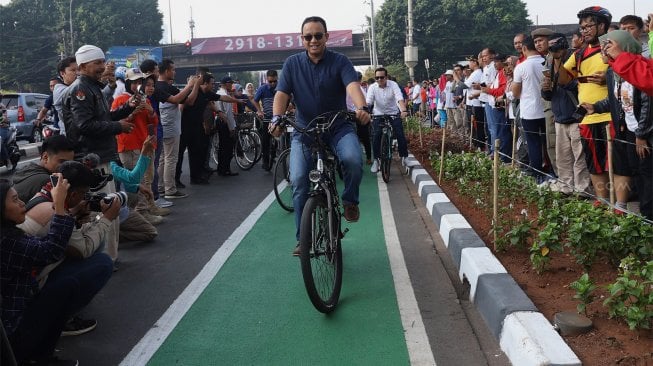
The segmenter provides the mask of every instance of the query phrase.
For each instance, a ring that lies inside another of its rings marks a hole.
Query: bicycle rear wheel
[[[340,219],[339,213],[334,212],[335,227],[329,228],[329,210],[324,196],[311,196],[307,201],[302,214],[300,229],[300,259],[303,278],[308,295],[315,308],[322,313],[331,313],[337,305],[342,284],[342,255],[339,223]]]
[[[253,132],[247,132],[243,133],[239,133],[234,148],[234,155],[237,165],[244,170],[248,170],[252,168],[256,161],[256,157],[260,155],[260,144],[258,144]]]
[[[381,151],[381,164],[380,168],[383,179],[385,183],[388,183],[390,179],[390,170],[392,158],[392,138],[390,133],[386,132],[382,135],[380,151]]]
[[[294,212],[293,201],[292,187],[290,179],[290,149],[285,149],[279,156],[275,163],[273,175],[274,191],[276,199],[280,206],[285,210],[289,212]]]

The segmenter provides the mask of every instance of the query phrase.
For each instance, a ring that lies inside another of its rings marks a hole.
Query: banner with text
[[[115,62],[116,66],[125,66],[128,68],[139,67],[140,63],[146,59],[153,59],[158,63],[162,61],[163,55],[161,47],[133,46],[116,46],[110,47],[106,54],[106,60]]]
[[[295,49],[299,49],[303,48],[302,38],[300,33],[287,33],[283,34],[274,34],[205,38],[196,38],[192,39],[192,55],[244,52],[273,51]],[[348,47],[353,46],[353,38],[351,30],[339,30],[337,31],[329,31],[329,39],[326,46],[333,47]]]

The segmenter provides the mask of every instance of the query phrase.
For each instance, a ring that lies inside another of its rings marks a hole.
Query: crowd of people
[[[80,47],[74,56],[61,59],[51,101],[62,134],[44,140],[40,160],[22,167],[11,180],[0,180],[0,219],[2,226],[0,269],[2,328],[15,358],[20,363],[46,365],[77,365],[76,361],[59,360],[52,355],[60,335],[79,335],[96,328],[96,321],[77,316],[119,268],[119,242],[130,241],[148,242],[156,239],[158,226],[173,209],[174,201],[187,197],[181,177],[184,152],[188,150],[190,184],[207,185],[212,172],[228,178],[239,174],[230,169],[237,115],[249,110],[267,122],[260,127],[263,149],[262,168],[269,171],[274,161],[270,140],[282,134],[279,123],[292,104],[299,127],[322,113],[350,109],[360,122],[357,129],[345,120],[338,120],[327,136],[342,165],[344,218],[351,222],[359,221],[359,190],[365,161],[373,174],[378,172],[380,130],[376,116],[392,115],[401,162],[408,154],[401,118],[412,112],[460,134],[471,133],[477,146],[492,154],[495,140],[500,140],[499,151],[504,162],[511,161],[514,125],[525,148],[518,157],[539,184],[555,176],[551,189],[595,197],[597,206],[608,203],[608,161],[613,165],[617,212],[626,212],[626,204],[636,192],[642,215],[653,220],[652,183],[653,117],[649,109],[653,87],[653,62],[640,38],[651,24],[634,15],[621,18],[620,29],[607,33],[613,18],[605,8],[591,7],[578,12],[580,29],[569,48],[566,36],[543,27],[514,37],[515,56],[497,54],[490,46],[433,80],[400,87],[383,66],[374,70],[374,78],[364,82],[346,57],[325,47],[329,36],[324,18],[307,17],[300,27],[305,51],[287,58],[280,75],[273,69],[266,73],[267,81],[256,90],[251,83],[243,86],[229,76],[221,77],[218,92],[213,91],[216,79],[206,68],[199,68],[181,90],[174,86],[176,66],[171,59],[143,61],[139,68],[123,68],[106,62],[102,49],[88,44]],[[305,154],[307,142],[297,133],[291,139],[290,169],[298,240],[301,212],[308,195],[311,158]],[[208,166],[210,138],[216,132],[221,142],[216,171]],[[613,156],[608,157],[608,135],[614,142]],[[299,255],[298,244],[291,254]]]
[[[502,161],[507,164],[515,157],[525,172],[533,177],[537,183],[568,195],[574,194],[593,199],[595,206],[612,204],[616,214],[635,213],[653,221],[653,162],[652,158],[653,134],[653,116],[650,111],[652,89],[650,47],[646,38],[653,21],[651,14],[646,21],[636,15],[625,15],[614,25],[610,11],[597,5],[578,11],[579,29],[571,35],[571,43],[566,35],[547,28],[537,28],[528,34],[520,33],[513,36],[515,55],[499,54],[487,46],[476,56],[467,57],[465,64],[456,64],[438,78],[417,83],[408,83],[405,88],[415,113],[428,117],[432,124],[465,135],[471,134],[474,145],[490,154],[494,152],[495,140],[499,140],[498,152]]]

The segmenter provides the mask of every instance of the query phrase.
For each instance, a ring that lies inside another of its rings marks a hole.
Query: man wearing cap
[[[553,173],[557,174],[556,165],[556,155],[555,148],[556,144],[555,133],[555,125],[554,116],[552,109],[551,102],[546,100],[542,100],[545,117],[545,153],[544,157],[550,164],[550,168]],[[554,34],[553,30],[546,28],[537,28],[531,32],[531,36],[533,39],[537,52],[545,58],[545,66],[547,69],[551,69],[552,59],[549,53],[549,43],[550,37]]]
[[[239,174],[238,172],[232,172],[230,168],[233,155],[234,136],[236,124],[232,106],[231,103],[220,100],[217,105],[219,110],[226,118],[222,119],[218,126],[219,141],[218,162],[218,175],[223,176],[235,176]],[[220,88],[217,94],[224,96],[229,96],[229,93],[233,87],[234,81],[230,76],[225,76],[220,81]]]
[[[109,106],[102,89],[106,86],[100,82],[105,70],[105,55],[101,49],[92,45],[84,45],[78,49],[75,55],[80,74],[65,92],[63,99],[63,118],[67,136],[75,146],[75,158],[80,160],[89,153],[96,153],[100,159],[100,164],[96,167],[106,173],[110,172],[109,161],[118,160],[116,135],[124,132],[129,133],[133,129],[134,125],[126,119],[142,101],[136,96],[114,111],[110,111]],[[113,260],[117,259],[118,235],[118,222],[114,221],[108,237],[106,250]],[[115,193],[115,184],[106,184],[99,192]]]

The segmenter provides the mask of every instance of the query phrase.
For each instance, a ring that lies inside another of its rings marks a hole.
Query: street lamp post
[[[73,28],[72,9],[72,4],[73,0],[70,0],[69,5],[69,19],[70,31],[71,47],[72,53],[70,54],[74,54],[75,53],[74,42]]]

